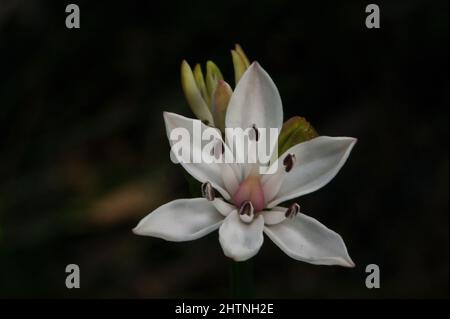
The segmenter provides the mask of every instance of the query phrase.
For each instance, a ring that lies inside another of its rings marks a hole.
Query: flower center
[[[237,190],[233,196],[233,201],[236,207],[240,207],[244,202],[248,201],[252,203],[255,213],[260,212],[265,207],[265,203],[264,192],[259,176],[250,175],[240,184]]]

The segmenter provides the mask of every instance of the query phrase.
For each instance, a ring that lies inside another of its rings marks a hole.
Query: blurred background
[[[182,58],[193,64],[211,59],[218,64],[229,83],[234,83],[230,50],[239,42],[252,60],[258,60],[276,82],[283,100],[285,119],[295,115],[305,116],[322,135],[358,137],[358,143],[344,168],[328,186],[299,200],[303,210],[342,235],[357,267],[353,269],[310,265],[290,259],[268,239],[254,260],[256,297],[283,298],[415,298],[448,297],[449,228],[448,217],[448,25],[448,1],[376,1],[381,10],[381,30],[365,28],[365,1],[326,2],[322,1],[157,1],[75,1],[81,12],[81,29],[65,28],[65,1],[0,0],[0,297],[119,298],[194,297],[229,297],[230,260],[223,255],[215,232],[197,241],[176,244],[153,238],[134,236],[131,230],[141,218],[165,202],[190,195],[183,169],[169,160],[169,148],[163,124],[162,111],[169,111],[193,117],[181,90],[179,69]],[[81,290],[65,288],[66,264],[77,263],[81,269]],[[365,288],[365,265],[375,263],[381,268],[381,289]]]

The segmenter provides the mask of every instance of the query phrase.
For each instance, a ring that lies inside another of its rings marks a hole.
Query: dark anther
[[[293,154],[289,154],[284,158],[283,163],[284,167],[285,165],[285,171],[287,172],[291,171],[295,163],[295,155]]]
[[[260,138],[259,131],[254,123],[252,126],[253,132],[252,130],[253,134],[250,137],[255,140],[258,141],[259,141],[259,136]]]
[[[251,201],[249,201],[247,200],[242,203],[239,210],[239,214],[241,215],[245,215],[252,216],[254,211],[253,205],[252,205]]]
[[[215,192],[210,182],[206,182],[201,185],[201,189],[202,197],[207,199],[209,201],[213,201],[215,198]]]
[[[290,205],[288,209],[286,210],[285,217],[288,218],[293,219],[300,211],[300,205],[296,203]]]
[[[245,201],[240,205],[239,214],[240,220],[245,223],[251,223],[254,218],[254,208],[251,202],[249,201]]]

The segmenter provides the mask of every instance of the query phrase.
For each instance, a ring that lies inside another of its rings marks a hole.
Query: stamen
[[[285,217],[291,219],[293,219],[300,211],[300,205],[296,203],[290,205],[288,209],[286,210]]]
[[[285,170],[286,172],[290,172],[292,169],[295,163],[296,157],[295,159],[295,154],[289,154],[284,158],[283,163],[284,167],[285,165]]]
[[[251,202],[247,200],[242,203],[239,210],[239,215],[241,220],[246,223],[250,223],[253,220],[254,216],[254,208]]]
[[[201,185],[201,189],[202,197],[207,199],[209,201],[213,201],[215,198],[215,192],[210,182],[206,182]]]
[[[254,123],[252,126],[253,131],[251,132],[254,132],[254,137],[253,135],[249,135],[250,138],[255,140],[258,141],[259,141],[259,131]]]

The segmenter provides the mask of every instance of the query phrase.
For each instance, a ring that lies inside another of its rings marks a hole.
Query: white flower
[[[255,164],[199,163],[181,163],[188,173],[202,183],[203,198],[178,199],[161,206],[141,220],[134,230],[135,234],[156,237],[171,241],[186,241],[195,240],[219,228],[219,240],[225,255],[237,261],[244,261],[254,256],[262,246],[265,234],[281,249],[292,258],[313,264],[329,265],[354,266],[340,235],[325,226],[315,219],[299,212],[300,206],[296,203],[287,208],[277,206],[283,202],[313,192],[327,184],[338,172],[348,157],[357,139],[349,137],[334,137],[321,136],[293,146],[278,158],[284,163],[278,166],[275,174],[261,175],[253,168]],[[255,62],[244,73],[231,97],[226,114],[226,127],[231,128],[276,128],[281,129],[283,122],[282,102],[277,89],[269,75]],[[194,120],[172,113],[165,112],[164,116],[168,137],[173,129],[182,127],[192,132]],[[199,145],[189,145],[193,152],[200,152]],[[215,197],[215,189],[223,197]],[[208,127],[202,124],[202,131]],[[233,147],[225,142],[225,147]]]

